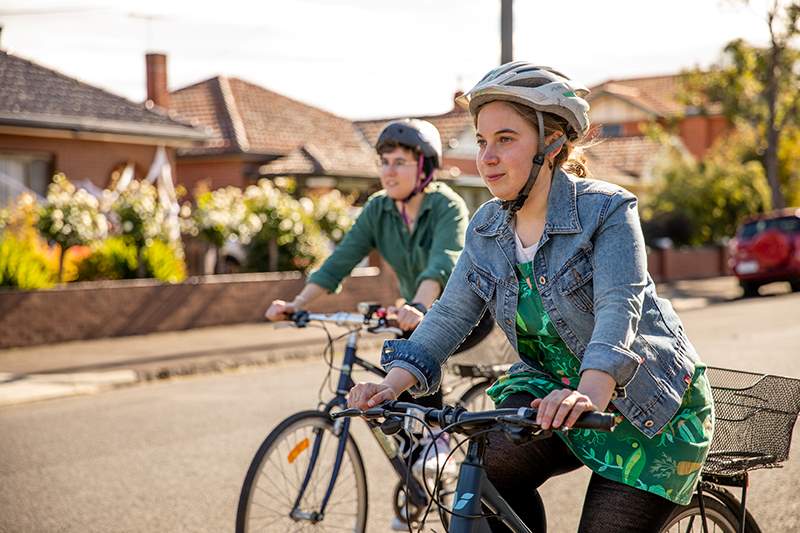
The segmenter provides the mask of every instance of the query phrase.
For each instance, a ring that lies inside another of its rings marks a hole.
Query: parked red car
[[[730,243],[729,265],[738,278],[745,296],[756,296],[761,285],[778,281],[788,281],[793,291],[800,291],[800,208],[792,208],[761,215],[747,219],[739,228],[735,237]]]

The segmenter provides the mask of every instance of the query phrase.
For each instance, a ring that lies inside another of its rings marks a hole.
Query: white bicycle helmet
[[[474,115],[480,106],[495,100],[501,100],[519,103],[537,111],[554,114],[566,120],[572,131],[566,132],[572,141],[579,139],[588,132],[590,124],[588,113],[590,107],[585,97],[590,92],[586,87],[550,67],[534,65],[526,62],[518,61],[502,65],[492,70],[468,92],[457,99],[458,103],[469,110]]]
[[[543,113],[548,113],[563,118],[569,126],[566,133],[545,147],[543,134],[538,135],[538,147],[527,182],[513,200],[503,201],[502,206],[507,209],[509,218],[524,205],[544,163],[546,155],[560,148],[568,139],[574,142],[585,136],[589,129],[590,123],[588,116],[589,104],[584,98],[590,91],[584,86],[571,80],[561,73],[551,68],[520,61],[503,64],[490,71],[469,91],[457,99],[458,103],[469,110],[474,117],[481,105],[498,100],[517,103],[533,109],[536,113],[539,133],[545,132]]]

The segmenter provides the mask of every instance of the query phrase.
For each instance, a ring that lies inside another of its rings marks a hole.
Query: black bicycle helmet
[[[396,144],[413,150],[421,154],[418,170],[417,183],[413,190],[403,201],[404,206],[411,198],[425,189],[434,178],[436,169],[440,167],[442,159],[442,144],[440,135],[436,127],[429,122],[417,119],[406,119],[390,123],[381,131],[375,147],[379,154],[384,146],[391,144]],[[407,221],[405,209],[401,212],[403,219]]]

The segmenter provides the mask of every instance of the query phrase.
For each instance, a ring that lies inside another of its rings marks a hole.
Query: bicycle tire
[[[725,504],[707,495],[703,499],[709,533],[739,533],[740,521],[734,511]],[[666,526],[662,528],[661,533],[686,533],[703,532],[699,501],[695,494],[688,506],[677,508],[669,518]]]
[[[334,424],[326,414],[316,411],[300,411],[283,420],[266,438],[260,446],[249,467],[243,483],[237,508],[236,533],[251,533],[255,531],[309,531],[324,530],[325,524],[335,521],[337,529],[350,529],[351,522],[353,533],[365,533],[368,507],[368,497],[366,475],[362,458],[352,435],[348,435],[341,467],[323,518],[318,529],[311,520],[299,520],[289,517],[312,452],[314,431],[320,430],[324,432],[317,464],[303,499],[302,511],[317,510],[326,490],[335,458],[339,439],[334,433]],[[274,521],[258,528],[253,522],[257,519],[254,507],[273,512]],[[278,498],[263,503],[265,496],[276,489]],[[282,481],[288,485],[282,490],[278,485]],[[346,512],[352,507],[352,520]],[[283,510],[278,511],[276,505]]]
[[[493,382],[488,379],[482,379],[469,387],[457,400],[457,405],[465,408],[471,411],[480,411],[494,408],[494,404],[486,393],[486,391]]]

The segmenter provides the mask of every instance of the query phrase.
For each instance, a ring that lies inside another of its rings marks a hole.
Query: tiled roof
[[[205,133],[175,119],[113,94],[27,60],[0,50],[0,124],[38,128],[59,129],[113,133],[187,140],[205,139]]]
[[[315,163],[323,173],[335,175],[377,175],[373,152],[353,123],[348,120],[239,79],[219,76],[176,91],[171,94],[171,105],[182,117],[211,128],[213,138],[203,147],[182,151],[184,155],[231,153],[282,156],[271,164],[285,173],[300,173]],[[317,163],[307,161],[308,156]]]
[[[666,75],[630,79],[610,80],[590,88],[589,101],[605,93],[615,95],[631,102],[658,116],[668,116],[681,113],[686,107],[678,101],[678,93],[680,89],[680,75]]]
[[[459,108],[455,108],[451,111],[443,114],[411,117],[405,117],[385,118],[357,121],[355,122],[356,126],[360,129],[371,146],[374,146],[381,131],[388,123],[405,118],[415,118],[425,120],[430,122],[439,130],[442,140],[443,148],[445,152],[450,148],[455,148],[454,143],[463,133],[468,128],[472,128],[472,120],[470,114],[466,111]]]
[[[661,149],[660,143],[644,136],[608,138],[585,149],[584,154],[586,156],[590,171],[593,177],[621,183],[622,179],[641,179],[646,170],[646,166]]]

